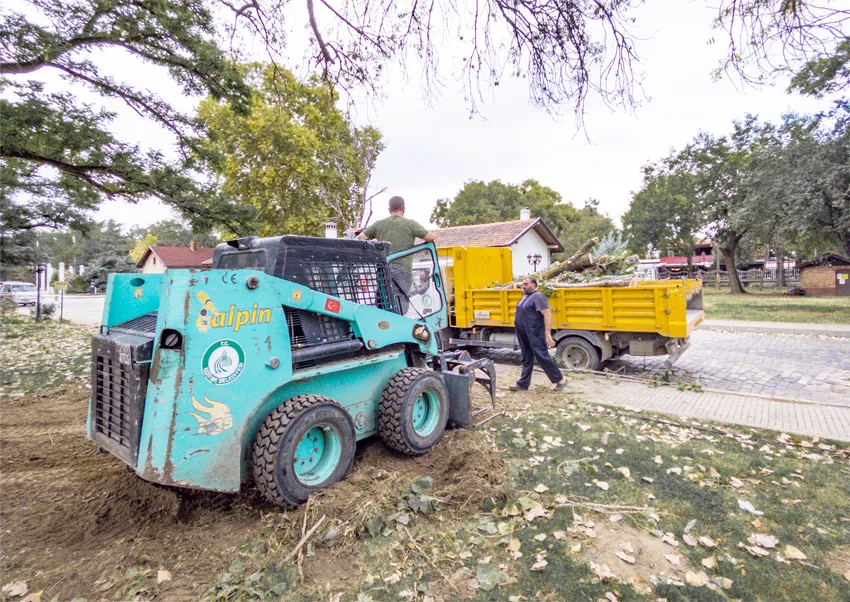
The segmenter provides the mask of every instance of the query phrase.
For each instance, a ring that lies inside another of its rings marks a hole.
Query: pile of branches
[[[595,256],[591,252],[598,242],[598,236],[589,240],[572,256],[565,260],[554,264],[537,276],[539,288],[546,293],[549,289],[609,286],[625,286],[634,285],[637,281],[636,273],[640,258],[636,255],[630,255],[625,251],[614,253],[605,253]],[[515,288],[518,283],[512,283],[505,288]]]

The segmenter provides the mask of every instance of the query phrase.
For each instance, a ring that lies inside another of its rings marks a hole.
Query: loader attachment
[[[503,413],[496,412],[495,397],[496,374],[493,362],[487,358],[472,360],[468,352],[463,350],[443,351],[439,356],[440,369],[446,382],[451,401],[449,421],[453,428],[462,428],[470,426],[477,427]],[[469,389],[474,382],[486,387],[490,397],[490,405],[472,410]]]

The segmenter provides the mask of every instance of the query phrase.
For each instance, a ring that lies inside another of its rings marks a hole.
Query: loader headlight
[[[419,324],[413,327],[413,337],[417,340],[424,342],[427,342],[430,338],[430,333],[426,325]]]

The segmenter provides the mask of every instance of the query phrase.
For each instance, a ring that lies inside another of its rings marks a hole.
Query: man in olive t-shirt
[[[415,220],[404,217],[405,209],[405,203],[403,198],[399,196],[393,196],[389,202],[389,216],[370,225],[357,237],[361,240],[376,240],[390,242],[390,253],[406,250],[414,246],[417,237],[422,239],[426,242],[432,242],[435,238],[435,234],[427,230]],[[412,255],[393,261],[391,267],[393,280],[401,292],[400,299],[402,314],[406,314],[409,303],[409,297],[412,285],[412,263],[413,259]]]

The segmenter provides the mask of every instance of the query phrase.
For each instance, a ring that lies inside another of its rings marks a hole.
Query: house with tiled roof
[[[436,236],[435,243],[437,247],[465,246],[474,247],[508,247],[511,251],[514,277],[542,271],[548,268],[552,262],[551,255],[565,251],[564,247],[541,218],[531,218],[524,209],[519,220],[438,229],[434,231]]]
[[[188,247],[166,246],[160,246],[156,245],[148,247],[137,263],[137,267],[141,269],[142,273],[163,273],[166,269],[185,268],[208,268],[212,261],[214,249],[199,247],[193,241]]]

